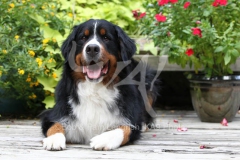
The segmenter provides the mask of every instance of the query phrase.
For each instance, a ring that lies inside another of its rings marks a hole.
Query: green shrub
[[[111,1],[105,0],[91,0],[90,2],[86,0],[55,0],[50,2],[45,0],[1,0],[0,3],[0,73],[0,97],[10,97],[22,100],[26,102],[26,107],[31,108],[31,110],[36,111],[44,107],[49,108],[54,106],[54,90],[57,83],[61,76],[61,68],[63,61],[60,52],[60,47],[64,39],[69,33],[73,26],[91,18],[105,19],[123,28],[128,34],[135,35],[138,31],[135,20],[132,14],[132,10],[137,9],[142,9],[141,5],[143,0],[139,1],[135,0],[131,1],[125,0],[115,0]]]
[[[52,95],[54,90],[43,90],[43,86],[41,81],[47,80],[56,84],[59,76],[58,69],[59,69],[59,65],[62,61],[60,54],[59,46],[61,38],[65,31],[65,27],[64,22],[60,20],[57,16],[55,16],[60,5],[55,2],[47,3],[43,0],[22,0],[16,1],[2,0],[0,3],[0,54],[0,75],[1,79],[0,84],[0,88],[2,88],[1,97],[12,97],[26,101],[27,107],[36,109],[43,106],[42,102],[46,95]]]

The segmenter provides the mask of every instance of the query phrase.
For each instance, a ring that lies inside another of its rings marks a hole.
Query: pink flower
[[[201,39],[202,35],[201,32],[202,32],[200,28],[196,27],[197,28],[192,28],[192,34],[195,35],[199,36]]]
[[[177,128],[177,131],[182,132],[184,132],[188,130],[188,128],[183,127],[181,128]]]
[[[168,0],[173,4],[174,4],[178,2],[178,0]]]
[[[204,145],[200,145],[200,149],[205,149],[207,147]]]
[[[171,36],[171,34],[168,30],[167,35],[167,36]]]
[[[168,3],[168,0],[158,0],[158,5],[161,6],[162,6]]]
[[[189,2],[185,2],[184,5],[184,9],[187,9],[189,7],[191,3]]]
[[[146,12],[144,12],[140,14],[139,17],[140,19],[146,16]]]
[[[177,122],[179,121],[174,119],[173,122],[175,123],[179,123]]]
[[[196,21],[196,24],[201,24],[201,21]]]
[[[227,0],[219,0],[219,4],[222,6],[226,6],[227,4]]]
[[[132,11],[133,15],[133,17],[137,20],[141,19],[142,18],[146,15],[146,12],[142,12],[142,14],[139,10],[138,8],[138,10],[134,10]]]
[[[155,18],[158,22],[165,22],[166,20],[166,16],[164,16],[160,13],[161,14],[157,14],[156,13]]]
[[[188,48],[190,49],[187,49],[185,53],[189,56],[193,55],[194,53],[193,49],[192,48]]]
[[[221,123],[223,126],[228,126],[228,122],[226,118],[224,118]]]
[[[212,4],[212,6],[217,7],[220,5],[222,6],[226,6],[228,1],[226,0],[215,0]]]

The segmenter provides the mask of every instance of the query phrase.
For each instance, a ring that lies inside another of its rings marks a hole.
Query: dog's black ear
[[[68,61],[68,56],[72,47],[72,41],[77,41],[75,40],[76,38],[78,27],[79,26],[74,26],[71,33],[63,43],[61,49],[62,54],[65,59],[65,61]]]
[[[116,26],[115,27],[118,37],[119,41],[121,50],[121,57],[123,61],[125,61],[130,60],[135,53],[136,51],[136,46],[134,40],[129,37],[120,27]]]

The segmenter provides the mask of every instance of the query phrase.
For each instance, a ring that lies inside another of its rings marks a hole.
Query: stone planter
[[[225,117],[229,122],[232,121],[236,114],[239,109],[240,103],[240,75],[238,76],[227,76],[211,78],[207,78],[203,76],[195,75],[189,79],[190,83],[191,96],[192,100],[193,106],[198,116],[202,122],[221,122]]]

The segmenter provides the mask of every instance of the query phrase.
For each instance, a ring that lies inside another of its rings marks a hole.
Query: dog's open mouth
[[[95,63],[93,60],[89,65],[85,66],[83,66],[83,73],[86,74],[89,79],[94,80],[98,79],[102,76],[106,75],[108,71],[109,67],[109,61],[104,64],[103,62],[99,62]]]

